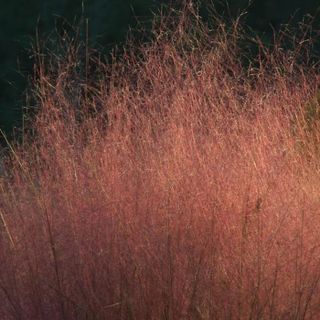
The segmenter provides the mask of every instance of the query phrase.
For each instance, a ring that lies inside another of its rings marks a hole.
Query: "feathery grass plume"
[[[0,227],[0,319],[294,319],[315,319],[319,317],[320,241],[319,227],[320,179],[318,155],[305,132],[305,105],[315,94],[319,86],[318,69],[294,58],[294,51],[286,51],[278,44],[271,50],[260,46],[260,55],[245,66],[239,42],[245,39],[238,19],[227,26],[221,20],[214,29],[204,23],[191,6],[182,12],[170,12],[156,20],[153,41],[135,48],[129,44],[123,51],[123,56],[107,63],[95,53],[84,58],[87,64],[83,70],[80,48],[72,45],[64,55],[40,56],[34,86],[38,112],[34,120],[33,135],[26,138],[23,146],[15,148],[10,165],[10,176],[0,180],[0,204],[2,223]]]

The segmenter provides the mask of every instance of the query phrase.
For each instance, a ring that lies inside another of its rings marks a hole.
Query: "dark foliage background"
[[[10,136],[14,127],[20,127],[22,122],[22,108],[26,105],[24,93],[28,80],[28,76],[32,74],[33,57],[30,44],[34,41],[37,31],[42,39],[57,31],[62,32],[70,24],[77,23],[82,19],[88,19],[90,40],[108,50],[114,45],[120,43],[125,39],[129,26],[134,28],[139,21],[148,27],[153,12],[156,12],[160,5],[169,5],[180,6],[179,1],[139,0],[35,0],[24,1],[20,0],[6,1],[2,0],[0,14],[0,126]],[[272,30],[277,29],[284,23],[290,21],[294,24],[301,20],[304,15],[308,13],[316,16],[316,24],[318,20],[317,16],[320,5],[319,0],[257,0],[253,1],[243,0],[230,0],[227,5],[225,1],[211,0],[219,14],[226,16],[235,16],[243,10],[247,11],[246,20],[248,26],[266,42],[272,37]],[[209,15],[205,8],[209,1],[203,1],[201,13],[204,18]]]

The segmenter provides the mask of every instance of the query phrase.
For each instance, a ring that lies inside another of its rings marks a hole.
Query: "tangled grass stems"
[[[129,44],[122,57],[107,64],[97,55],[86,50],[85,65],[76,56],[81,50],[76,47],[69,48],[62,56],[55,54],[38,65],[33,93],[39,110],[33,121],[33,136],[25,137],[23,146],[11,147],[10,175],[1,179],[0,207],[3,232],[0,228],[0,318],[7,319],[293,319],[316,319],[319,315],[320,239],[319,232],[319,158],[317,146],[320,136],[317,127],[310,131],[308,105],[315,98],[319,83],[317,69],[301,62],[293,52],[282,50],[279,45],[272,50],[262,50],[259,57],[244,67],[239,41],[244,41],[238,20],[228,28],[217,19],[215,31],[202,22],[190,7],[178,17],[159,20],[160,29],[154,31],[154,41],[136,48]]]

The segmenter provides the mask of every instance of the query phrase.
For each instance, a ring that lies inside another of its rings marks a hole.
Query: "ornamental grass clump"
[[[190,8],[177,15],[173,13],[156,21],[152,42],[137,47],[129,44],[122,50],[122,56],[105,63],[96,52],[86,51],[85,59],[81,59],[81,47],[65,45],[63,55],[39,55],[32,94],[38,110],[22,145],[13,146],[7,160],[8,174],[0,179],[0,319],[313,319],[320,317],[320,232],[320,175],[317,149],[306,128],[305,105],[314,97],[319,85],[317,69],[295,58],[294,51],[285,51],[278,46],[268,49],[260,47],[260,54],[249,63],[241,45],[245,38],[238,20],[227,25],[216,19],[210,28]]]

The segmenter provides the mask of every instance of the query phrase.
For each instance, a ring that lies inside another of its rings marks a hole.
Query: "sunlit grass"
[[[316,70],[293,61],[291,53],[276,49],[252,62],[251,66],[242,67],[241,52],[237,45],[241,35],[237,20],[229,31],[220,23],[215,31],[208,30],[192,12],[186,12],[168,29],[162,20],[153,42],[140,48],[124,50],[124,57],[107,66],[94,55],[85,67],[92,78],[82,78],[77,71],[76,48],[72,47],[62,59],[54,55],[48,63],[39,63],[35,90],[39,111],[34,121],[34,134],[22,147],[12,147],[11,158],[6,165],[10,170],[0,181],[0,319],[317,319],[320,314],[320,232],[320,181],[318,143],[320,136],[317,126],[310,132],[307,111],[319,84]]]

